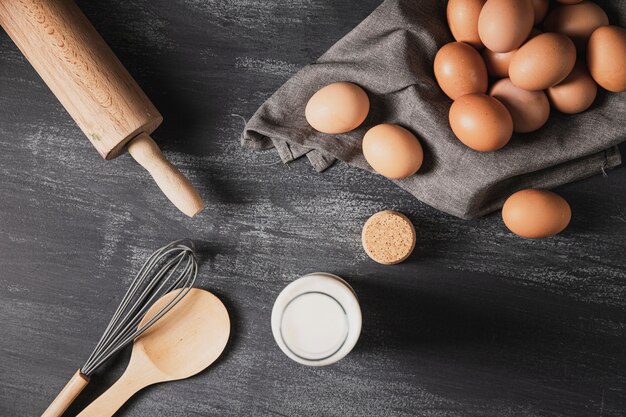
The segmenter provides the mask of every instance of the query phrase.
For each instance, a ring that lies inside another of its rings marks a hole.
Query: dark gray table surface
[[[430,209],[380,177],[338,164],[320,176],[305,161],[283,166],[272,152],[256,154],[242,151],[238,143],[244,120],[295,71],[313,60],[372,11],[379,0],[251,0],[177,0],[79,1],[82,8],[165,116],[165,123],[154,135],[169,157],[198,185],[208,208],[195,219],[186,219],[162,197],[151,180],[127,155],[110,162],[103,162],[5,34],[0,31],[0,417],[38,416],[89,354],[142,260],[157,247],[181,236],[197,240],[202,261],[198,284],[222,297],[232,316],[232,336],[224,356],[210,369],[188,380],[150,387],[136,396],[118,414],[126,416],[240,416],[244,415],[359,416],[622,416],[626,415],[626,169],[622,168],[558,190],[572,205],[574,216],[570,228],[557,238],[537,241],[522,240],[506,232],[498,213],[475,221],[463,221]],[[363,334],[354,352],[336,365],[311,369],[292,362],[279,349],[271,336],[270,315],[273,300],[287,283],[313,270],[333,272],[350,281],[361,299],[364,316]],[[406,212],[418,228],[415,255],[403,265],[388,267],[373,264],[360,247],[360,228],[369,215],[388,207]],[[100,372],[66,415],[74,415],[119,377],[130,355],[128,350]]]

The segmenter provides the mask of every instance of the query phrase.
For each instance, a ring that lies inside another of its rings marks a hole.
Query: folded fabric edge
[[[282,162],[286,164],[302,157],[306,156],[315,170],[320,173],[332,166],[337,159],[332,156],[327,154],[318,149],[306,147],[302,145],[276,138],[269,137],[248,128],[242,135],[241,140],[241,144],[243,148],[255,151],[269,150],[273,148],[276,150]]]
[[[581,180],[601,173],[606,174],[606,172],[620,165],[623,161],[618,146],[614,146],[603,151],[559,164],[547,167],[542,170],[508,178],[482,190],[475,197],[476,204],[469,206],[467,210],[462,212],[453,210],[434,201],[430,201],[422,196],[416,197],[417,200],[445,213],[467,220],[471,220],[488,214],[501,209],[508,196],[521,189],[532,188],[550,189]],[[287,163],[306,155],[311,164],[317,172],[322,172],[333,164],[336,158],[325,154],[318,149],[306,148],[301,145],[278,139],[268,138],[253,131],[247,131],[248,136],[252,133],[259,137],[250,141],[259,140],[265,144],[270,141],[270,147],[249,146],[255,150],[275,148],[283,162]],[[399,187],[404,188],[402,181],[394,181]],[[494,196],[487,200],[488,195]],[[248,141],[242,141],[244,145]],[[356,168],[360,168],[350,164],[348,164]]]
[[[560,164],[545,168],[545,169],[510,178],[501,182],[490,188],[483,190],[482,194],[495,196],[489,201],[478,199],[481,203],[465,212],[461,218],[470,219],[480,217],[501,209],[508,197],[515,192],[526,188],[551,189],[588,178],[601,173],[606,176],[608,171],[613,169],[622,164],[622,158],[618,146],[614,146],[603,151]]]

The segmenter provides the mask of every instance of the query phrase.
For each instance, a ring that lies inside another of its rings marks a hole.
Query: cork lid
[[[365,250],[369,257],[380,264],[391,265],[399,263],[407,259],[413,251],[416,240],[416,233],[413,225],[409,219],[401,213],[389,210],[385,210],[377,213],[370,217],[363,227],[362,236],[362,243]]]

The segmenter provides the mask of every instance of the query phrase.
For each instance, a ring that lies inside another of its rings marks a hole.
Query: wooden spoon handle
[[[80,368],[72,377],[42,415],[42,417],[58,417],[62,416],[69,406],[86,386],[89,382],[89,377],[81,373]]]
[[[145,387],[145,384],[140,381],[136,376],[133,376],[131,372],[125,372],[112,386],[95,400],[80,413],[77,417],[111,417],[138,391]]]
[[[149,172],[159,187],[168,198],[177,208],[190,217],[194,216],[204,208],[204,204],[198,192],[184,175],[165,158],[157,145],[147,133],[141,133],[129,143],[128,150],[132,157]]]

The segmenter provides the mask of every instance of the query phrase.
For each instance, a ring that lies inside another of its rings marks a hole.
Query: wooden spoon
[[[171,310],[134,342],[130,361],[126,370],[119,380],[78,415],[78,417],[104,417],[113,416],[116,412],[130,397],[143,388],[156,383],[184,379],[199,373],[213,363],[223,351],[229,338],[230,328],[230,320],[225,307],[219,299],[208,291],[194,288]],[[163,306],[175,296],[178,289],[162,297],[147,312],[140,325],[152,318]]]

